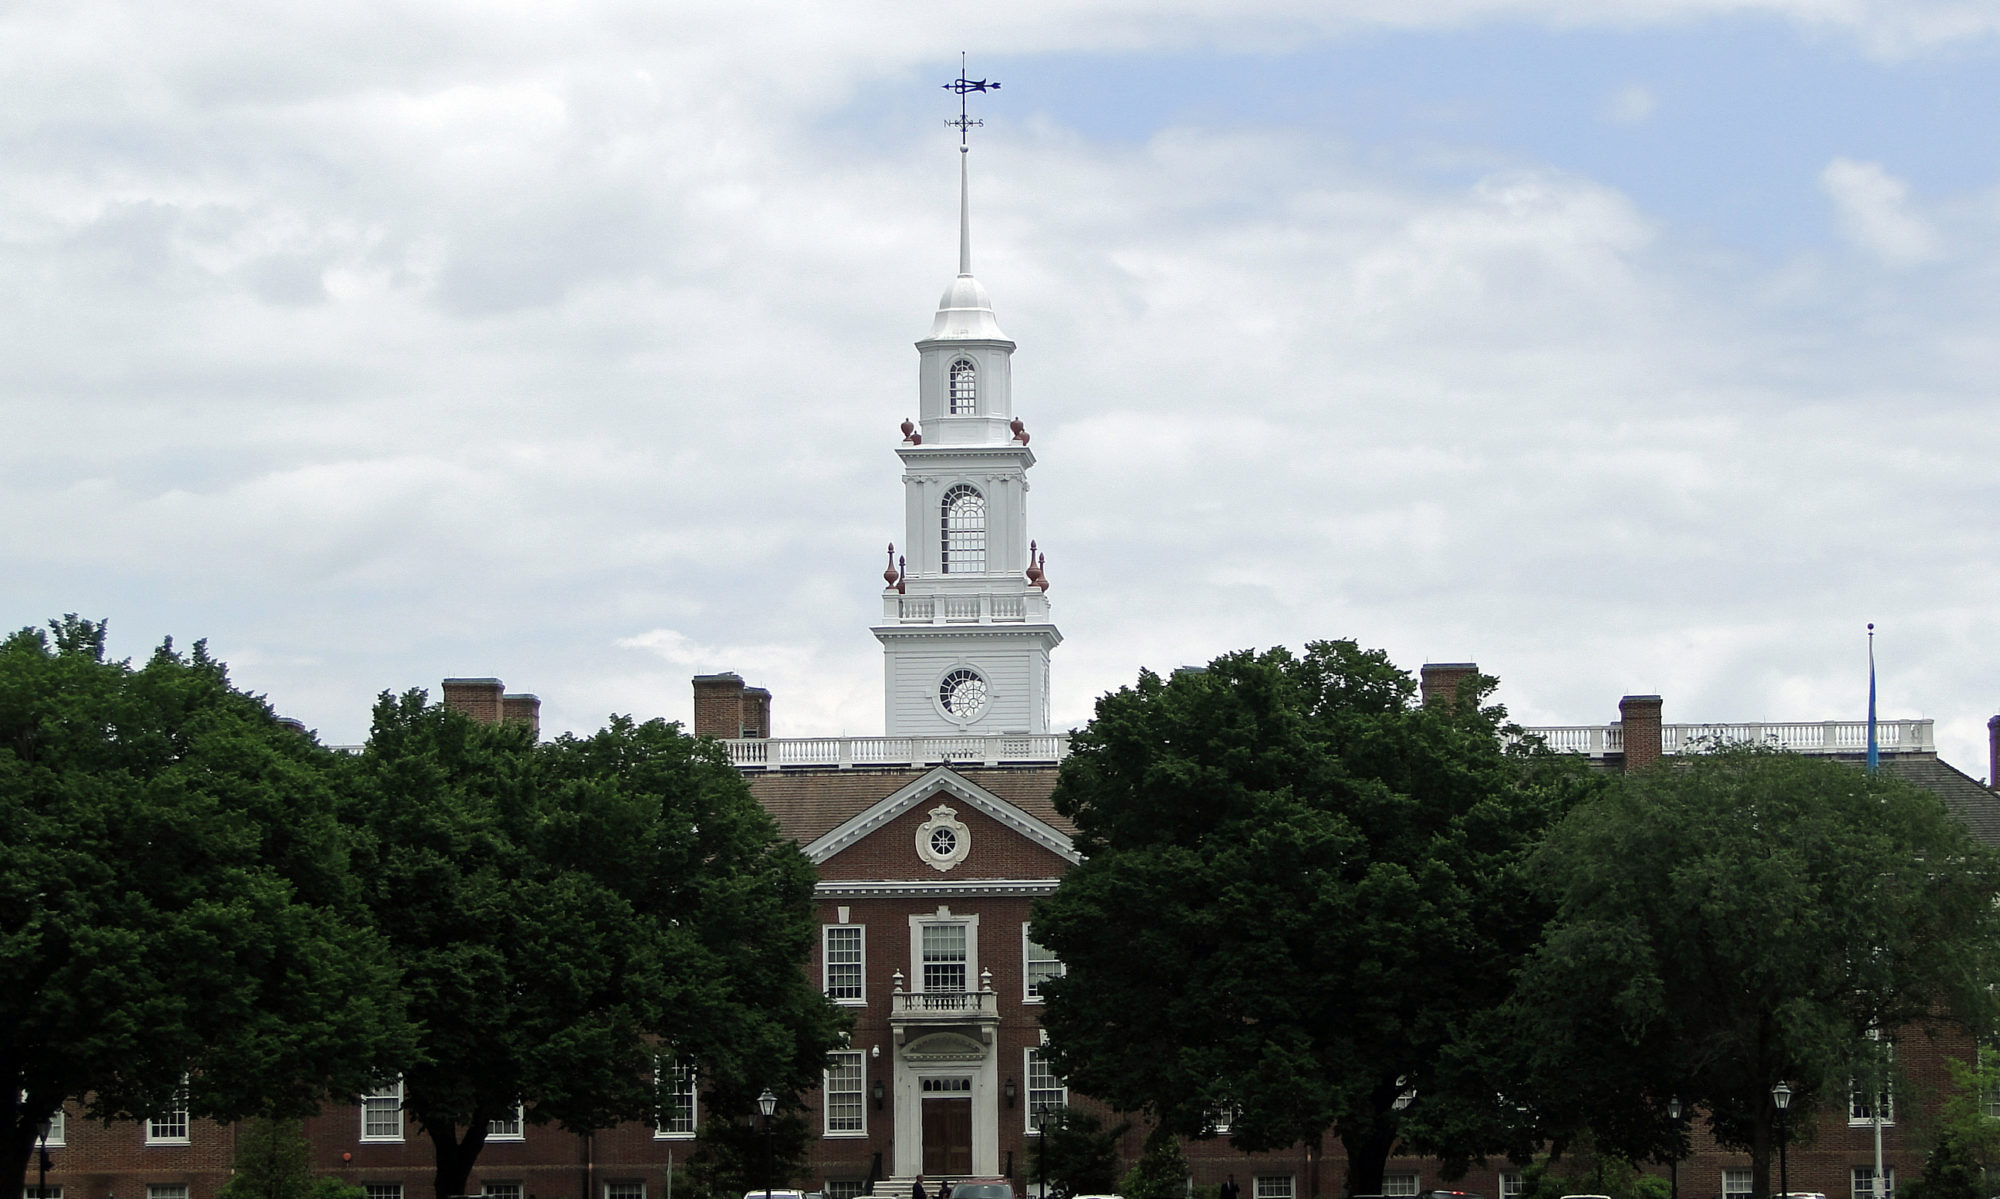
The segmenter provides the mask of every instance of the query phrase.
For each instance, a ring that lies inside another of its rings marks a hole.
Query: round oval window
[[[941,680],[939,700],[942,707],[951,716],[960,720],[970,720],[984,708],[987,697],[986,681],[977,673],[969,669],[958,669],[949,673]]]
[[[954,830],[947,828],[936,828],[930,835],[930,843],[933,854],[941,858],[951,856],[957,848],[957,836]]]

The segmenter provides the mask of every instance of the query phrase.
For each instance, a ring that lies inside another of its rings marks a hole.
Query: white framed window
[[[949,368],[949,413],[954,415],[975,413],[977,400],[977,377],[975,364],[967,358],[960,358],[953,361]]]
[[[518,1141],[525,1140],[524,1106],[517,1103],[510,1116],[490,1121],[486,1138],[490,1141]]]
[[[823,925],[823,990],[830,1000],[845,1005],[861,1005],[865,1003],[863,988],[864,966],[864,926],[852,924]]]
[[[189,1186],[184,1183],[174,1183],[170,1184],[146,1184],[145,1189],[146,1199],[188,1199],[189,1193]]]
[[[1047,979],[1062,977],[1066,970],[1054,953],[1034,941],[1029,932],[1029,925],[1024,923],[1022,927],[1024,972],[1024,1001],[1034,1003],[1042,1002],[1041,986]]]
[[[1233,1122],[1233,1108],[1224,1106],[1210,1109],[1206,1117],[1208,1130],[1211,1134],[1219,1136],[1226,1135],[1230,1132]]]
[[[828,1055],[822,1090],[824,1131],[827,1136],[847,1136],[866,1135],[866,1121],[864,1097],[865,1069],[863,1052],[854,1050],[834,1051]]]
[[[965,993],[979,974],[978,942],[979,918],[977,914],[955,915],[947,906],[940,906],[933,915],[909,916],[912,992]]]
[[[1880,1048],[1882,1075],[1878,1090],[1871,1094],[1870,1078],[1857,1076],[1850,1079],[1849,1125],[1870,1125],[1874,1124],[1878,1103],[1882,1124],[1892,1124],[1895,1120],[1893,1085],[1888,1070],[1894,1059],[1894,1042],[1884,1042]],[[1871,1031],[1870,1040],[1879,1039]]]
[[[488,1199],[522,1199],[523,1185],[521,1181],[509,1180],[507,1181],[482,1181],[481,1194]]]
[[[1735,1196],[1749,1196],[1752,1192],[1752,1170],[1748,1168],[1725,1168],[1722,1172],[1722,1194],[1725,1199]]]
[[[43,1140],[48,1147],[58,1147],[66,1145],[66,1111],[60,1107],[46,1120]]]
[[[403,1199],[403,1184],[393,1182],[391,1183],[369,1183],[364,1185],[365,1199]]]
[[[1045,1050],[1040,1048],[1024,1049],[1024,1076],[1027,1082],[1026,1090],[1025,1119],[1027,1132],[1032,1135],[1039,1135],[1036,1123],[1036,1114],[1045,1109],[1053,1111],[1067,1106],[1067,1082],[1055,1073]]]
[[[1253,1189],[1253,1199],[1294,1199],[1295,1191],[1295,1181],[1293,1175],[1257,1175],[1254,1180]]]
[[[698,1124],[697,1072],[692,1065],[676,1064],[667,1067],[664,1076],[659,1079],[662,1107],[656,1120],[655,1139],[686,1139],[695,1136]]]
[[[1412,1173],[1384,1174],[1383,1185],[1383,1196],[1412,1197],[1419,1193],[1419,1175]]]
[[[828,1199],[857,1199],[865,1193],[866,1179],[828,1179],[825,1183],[825,1193]]]
[[[948,488],[941,502],[941,561],[943,572],[949,574],[980,573],[985,570],[985,541],[986,505],[983,495],[971,485],[961,483]]]
[[[24,1185],[22,1189],[23,1199],[63,1199],[63,1187],[59,1185],[40,1187],[32,1185]]]
[[[190,1129],[186,1090],[184,1085],[171,1099],[167,1109],[149,1117],[146,1123],[145,1144],[187,1144],[190,1140]]]
[[[1523,1174],[1516,1172],[1501,1172],[1498,1177],[1498,1185],[1499,1199],[1520,1199],[1524,1192]]]
[[[626,1180],[624,1181],[606,1181],[603,1189],[604,1199],[646,1199],[646,1184],[642,1181]]]
[[[391,1084],[360,1097],[360,1140],[366,1142],[399,1142],[404,1140],[403,1099],[403,1084],[400,1078]]]
[[[1853,1199],[1893,1199],[1895,1191],[1895,1170],[1893,1166],[1885,1166],[1882,1191],[1878,1194],[1875,1189],[1875,1177],[1873,1165],[1851,1168],[1851,1192]]]

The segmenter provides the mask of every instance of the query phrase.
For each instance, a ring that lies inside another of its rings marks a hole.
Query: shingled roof
[[[1979,841],[2000,848],[2000,795],[1931,754],[1882,755],[1880,760],[1882,772],[1928,790],[1939,797],[1951,813],[1960,819]],[[1863,759],[1843,757],[1839,760],[1859,766]]]
[[[806,845],[929,772],[929,767],[886,769],[818,769],[749,772],[747,779],[753,795],[776,819],[784,835]],[[1054,766],[986,767],[953,767],[953,773],[1071,837],[1075,827],[1057,813],[1049,801],[1058,772]]]

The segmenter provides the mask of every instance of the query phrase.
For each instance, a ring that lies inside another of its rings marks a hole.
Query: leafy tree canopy
[[[526,1119],[584,1132],[654,1116],[656,1064],[694,1063],[709,1113],[747,1112],[763,1086],[787,1095],[813,1085],[841,1026],[838,1012],[809,985],[801,966],[811,948],[813,868],[750,796],[740,776],[717,752],[665,723],[616,719],[594,736],[538,744],[523,724],[483,725],[412,693],[378,702],[371,738],[352,779],[355,807],[373,835],[370,902],[391,946],[411,1011],[425,1028],[420,1050],[403,1069],[405,1106],[437,1147],[437,1194],[461,1194],[491,1122],[526,1106]]]
[[[168,641],[142,667],[105,659],[105,625],[69,616],[44,631],[27,628],[0,640],[0,1118],[0,1199],[16,1199],[38,1125],[65,1100],[105,1120],[163,1111],[183,1092],[192,1114],[220,1118],[309,1112],[327,1090],[350,1094],[407,1051],[410,1041],[379,940],[362,918],[332,785],[337,757],[278,721],[264,701],[236,690],[201,642],[183,656]]]
[[[1572,811],[1535,858],[1533,878],[1558,913],[1524,971],[1510,1013],[1526,1091],[1551,1127],[1591,1128],[1602,1145],[1640,1158],[1684,1155],[1684,1132],[1664,1114],[1670,1097],[1703,1114],[1720,1143],[1752,1153],[1756,1193],[1769,1194],[1768,1162],[1779,1130],[1771,1090],[1786,1081],[1794,1114],[1846,1101],[1850,1079],[1880,1071],[1879,1043],[1870,1034],[1921,1035],[1948,1015],[1990,1028],[1995,1001],[1987,986],[2000,970],[2000,858],[1979,843],[1927,792],[1832,761],[1735,746],[1629,775],[1605,795]]]
[[[1517,743],[1498,706],[1481,706],[1494,680],[1466,680],[1453,703],[1419,707],[1413,680],[1379,652],[1337,641],[1221,657],[1202,670],[1141,676],[1136,686],[1103,697],[1064,764],[1053,802],[1076,826],[1084,860],[1034,912],[1035,938],[1065,960],[1068,976],[1047,985],[1050,1046],[1072,1085],[1123,1110],[1147,1110],[1180,1135],[1201,1136],[1227,1111],[1234,1143],[1251,1150],[1315,1141],[1331,1127],[1347,1148],[1350,1192],[1380,1193],[1382,1165],[1398,1140],[1457,1160],[1508,1143],[1479,1054],[1461,1043],[1473,1016],[1502,1002],[1508,977],[1538,935],[1545,910],[1526,892],[1524,854],[1589,783],[1574,766]]]

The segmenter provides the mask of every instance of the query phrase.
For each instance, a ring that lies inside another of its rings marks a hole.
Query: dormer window
[[[941,504],[942,568],[945,574],[979,573],[985,571],[985,503],[980,491],[967,484],[956,484],[946,492]]]
[[[953,361],[949,369],[949,413],[954,415],[974,413],[976,409],[977,391],[975,366],[969,359],[960,358]]]

